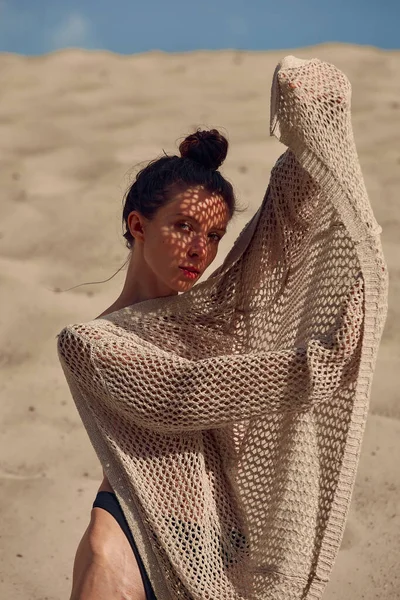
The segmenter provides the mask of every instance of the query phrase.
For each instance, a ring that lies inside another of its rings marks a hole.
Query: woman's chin
[[[194,282],[183,282],[179,284],[175,288],[178,293],[181,293],[189,290],[194,286]]]
[[[195,285],[196,281],[197,280],[191,281],[180,280],[171,285],[171,287],[174,291],[178,293],[182,293],[188,291]]]

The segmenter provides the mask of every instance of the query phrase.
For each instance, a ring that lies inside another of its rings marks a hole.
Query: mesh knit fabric
[[[321,598],[341,543],[355,479],[376,357],[387,311],[387,271],[380,244],[380,230],[370,207],[354,143],[350,112],[351,86],[346,76],[333,65],[314,59],[305,62],[289,55],[278,65],[273,77],[271,101],[271,133],[288,147],[272,169],[269,185],[259,210],[241,232],[221,267],[186,293],[142,302],[89,322],[66,326],[58,336],[58,353],[69,387],[92,443],[121,504],[157,597],[164,600],[316,600]]]

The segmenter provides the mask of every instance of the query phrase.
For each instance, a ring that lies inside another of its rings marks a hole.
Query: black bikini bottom
[[[153,590],[133,537],[119,503],[115,494],[107,491],[102,491],[97,493],[93,506],[105,509],[115,518],[124,532],[131,546],[136,558],[141,574],[146,595],[146,600],[157,600]],[[235,528],[232,528],[229,535],[229,540],[220,546],[220,552],[227,567],[240,560],[240,553],[246,554],[248,549],[248,545],[246,541],[246,537]],[[186,541],[190,546],[196,538],[195,533],[199,529],[199,525],[184,524],[183,524],[186,529]],[[171,518],[172,526],[176,528],[182,526],[182,521]]]
[[[143,563],[140,556],[135,542],[117,498],[115,494],[107,491],[99,491],[93,504],[93,508],[96,507],[104,509],[114,517],[124,532],[131,546],[136,558],[142,578],[146,595],[146,600],[157,600],[152,587]]]

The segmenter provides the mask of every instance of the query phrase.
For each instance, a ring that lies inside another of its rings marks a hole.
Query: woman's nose
[[[206,241],[200,238],[196,238],[198,239],[192,241],[190,245],[189,252],[191,255],[195,254],[198,256],[205,256],[207,251],[207,245]]]

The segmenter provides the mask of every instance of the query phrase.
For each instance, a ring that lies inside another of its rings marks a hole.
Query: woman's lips
[[[189,270],[182,267],[179,267],[182,271],[185,277],[192,280],[197,278],[199,275],[199,273],[193,271],[189,271]]]

